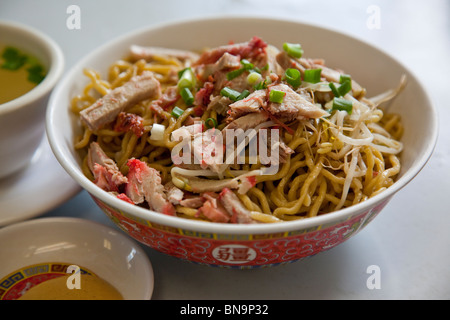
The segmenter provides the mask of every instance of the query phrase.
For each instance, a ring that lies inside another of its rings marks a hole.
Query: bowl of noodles
[[[84,58],[70,70],[52,95],[47,114],[47,130],[51,147],[62,166],[92,197],[97,205],[129,236],[156,250],[187,261],[205,265],[244,269],[278,265],[303,259],[334,247],[357,233],[376,217],[394,195],[418,174],[432,154],[437,136],[437,115],[432,103],[416,77],[400,63],[381,50],[353,37],[331,30],[298,22],[254,17],[221,17],[164,24],[134,31],[102,46]]]

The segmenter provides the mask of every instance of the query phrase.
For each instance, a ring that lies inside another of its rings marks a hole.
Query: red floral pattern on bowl
[[[91,195],[97,204],[117,226],[136,240],[160,252],[191,262],[207,265],[241,269],[273,266],[303,259],[332,248],[348,239],[362,229],[379,213],[389,200],[385,200],[376,206],[339,222],[335,222],[329,225],[320,225],[313,228],[278,233],[262,234],[227,234],[207,233],[181,229],[154,223],[148,220],[138,219],[111,206]]]

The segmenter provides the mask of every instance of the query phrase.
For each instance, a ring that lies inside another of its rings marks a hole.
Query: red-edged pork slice
[[[208,64],[203,67],[202,78],[207,80],[209,76],[213,76],[216,73],[222,71],[227,71],[227,72],[233,69],[237,69],[241,67],[240,58],[239,56],[233,55],[227,52],[226,52],[214,63]]]
[[[94,183],[104,190],[109,191],[118,191],[120,185],[128,182],[127,178],[122,174],[118,168],[116,163],[110,158],[106,154],[101,148],[97,142],[92,142],[88,150],[87,163],[90,169],[94,176]]]
[[[255,36],[250,40],[246,42],[227,45],[222,46],[208,50],[201,54],[200,58],[195,62],[195,65],[208,64],[214,63],[222,57],[224,53],[228,53],[232,55],[239,56],[242,58],[240,59],[256,57],[261,54],[264,54],[267,44],[261,39]]]
[[[177,86],[169,86],[164,92],[158,99],[152,101],[150,105],[150,108],[163,118],[164,118],[165,120],[166,116],[165,110],[166,111],[175,105],[175,103],[179,100],[180,96],[179,91]]]
[[[168,200],[164,191],[164,187],[161,183],[161,178],[159,172],[153,168],[149,167],[146,163],[136,159],[130,159],[127,163],[129,170],[127,177],[129,181],[125,188],[125,194],[136,204],[144,203],[144,199],[149,204],[150,209],[160,213],[171,215],[175,215],[175,209],[172,204]]]
[[[193,208],[198,208],[202,206],[205,200],[203,197],[199,196],[194,196],[196,197],[187,197],[180,201],[180,205],[184,207]]]
[[[206,200],[203,205],[199,208],[197,212],[197,216],[203,215],[209,220],[213,222],[226,223],[230,221],[231,216],[219,201],[219,195],[211,192],[207,192],[202,195]]]
[[[231,216],[230,222],[235,223],[244,224],[257,223],[251,217],[250,211],[245,207],[237,196],[228,188],[224,188],[221,192],[219,197],[220,201],[224,207]]]
[[[152,72],[148,71],[145,71],[140,75],[132,77],[132,78],[122,86],[114,89],[101,98],[97,100],[94,104],[80,112],[81,121],[90,129],[95,132],[96,131],[105,125],[115,120],[119,113],[132,106],[144,100],[152,98],[158,98],[161,94],[161,89],[159,81],[154,76]]]
[[[175,186],[171,181],[164,186],[168,201],[174,205],[178,205],[182,201],[184,196],[184,192],[180,189]]]

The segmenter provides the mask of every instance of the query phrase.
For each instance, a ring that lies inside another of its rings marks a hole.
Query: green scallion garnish
[[[239,62],[244,66],[242,67],[246,70],[250,70],[254,68],[254,64],[252,63],[246,59],[243,59]]]
[[[249,71],[254,69],[254,64],[247,60],[248,59],[243,59],[239,62],[242,64],[242,67],[238,69],[233,70],[227,73],[227,80],[230,81],[244,73],[245,71]]]
[[[247,97],[250,93],[249,91],[245,89],[245,90],[242,91],[238,97],[237,100],[241,100]]]
[[[233,70],[227,73],[227,80],[230,81],[244,73],[245,69],[243,68],[238,68],[240,69]]]
[[[321,75],[321,71],[323,71],[319,68],[317,69],[306,69],[304,73],[304,81],[307,82],[312,83],[316,83],[320,82]]]
[[[269,100],[272,102],[278,103],[282,103],[285,95],[286,95],[286,93],[282,91],[275,90],[271,90],[269,94]]]
[[[250,85],[257,85],[262,79],[262,77],[260,73],[251,71],[247,77],[247,83]]]
[[[352,87],[351,84],[351,80],[344,80],[343,82],[342,77],[340,83],[339,87],[335,87],[337,86],[333,83],[329,83],[329,87],[330,87],[332,91],[334,96],[337,97],[346,96],[344,95],[351,91]]]
[[[228,87],[224,87],[220,92],[221,95],[229,98],[233,101],[237,101],[241,93]]]
[[[192,105],[194,101],[194,97],[192,93],[189,88],[185,87],[180,90],[180,94],[183,100],[187,106],[191,106]]]
[[[346,81],[342,83],[341,84],[338,89],[340,96],[344,96],[346,94],[351,91],[352,87],[351,88],[351,83],[350,81]]]
[[[340,94],[334,83],[330,82],[329,85],[330,89],[331,89],[334,96],[336,97],[340,97]]]
[[[178,86],[179,90],[186,88],[192,89],[195,85],[196,84],[195,77],[194,73],[190,67],[189,67],[182,70],[178,73],[179,77]]]
[[[208,128],[206,129],[216,128],[218,124],[216,119],[214,118],[209,118],[205,120],[205,126]]]
[[[285,76],[286,82],[292,86],[293,88],[297,88],[301,83],[301,75],[299,70],[292,68],[288,68],[285,72]]]
[[[340,77],[340,82],[341,84],[347,81],[350,81],[351,83],[351,76],[346,74],[341,74]]]
[[[283,50],[290,56],[296,58],[301,58],[304,52],[300,44],[288,43],[287,42],[283,44]]]
[[[171,115],[176,118],[180,118],[178,117],[181,116],[184,112],[184,110],[176,106],[175,106],[171,112]]]
[[[352,111],[353,103],[350,101],[343,98],[341,98],[335,97],[333,100],[332,110],[346,111],[349,115],[353,112]]]

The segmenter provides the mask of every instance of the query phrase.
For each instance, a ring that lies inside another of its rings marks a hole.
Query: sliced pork
[[[137,137],[141,137],[143,135],[144,131],[143,118],[138,115],[132,113],[120,112],[116,120],[116,123],[114,127],[114,130],[118,132],[126,132],[130,131],[134,133]]]
[[[224,207],[231,216],[230,222],[235,223],[243,224],[247,224],[256,223],[256,221],[251,218],[251,214],[249,210],[245,207],[237,196],[228,188],[224,188],[221,192],[219,197],[220,201]]]
[[[114,121],[119,114],[119,113],[140,102],[152,98],[156,98],[160,96],[161,90],[159,81],[154,77],[153,73],[149,71],[145,71],[140,75],[132,77],[131,79],[122,86],[114,89],[101,98],[97,100],[94,104],[80,112],[80,116],[81,120],[88,128],[94,132],[101,128],[105,125]]]
[[[167,197],[168,201],[174,205],[179,205],[182,200],[183,200],[184,196],[184,192],[180,189],[175,186],[172,182],[168,182],[164,187]]]
[[[121,173],[117,165],[114,160],[108,157],[97,142],[92,142],[88,150],[87,163],[90,170],[94,176],[94,183],[104,190],[107,191],[118,191],[120,186],[128,182],[127,178]]]
[[[229,105],[229,109],[228,113],[231,120],[238,118],[243,115],[256,112],[261,112],[261,108],[265,103],[266,95],[267,95],[265,90],[257,90],[252,93],[244,99],[237,101]]]
[[[292,90],[288,85],[283,84],[280,84],[272,86],[267,90],[274,90],[281,91],[285,93],[282,103],[269,102],[266,110],[275,116],[289,121],[290,120],[298,119],[300,120],[304,119],[317,118],[328,115],[326,111],[312,103],[306,99],[301,95]]]
[[[166,89],[162,95],[157,99],[152,101],[150,105],[150,109],[154,111],[164,119],[166,118],[166,114],[165,112],[170,108],[174,106],[175,104],[180,98],[179,92],[177,86],[171,86],[167,88]]]
[[[240,43],[221,46],[208,50],[201,54],[199,58],[195,63],[195,65],[209,64],[214,63],[220,59],[225,53],[241,57],[241,59],[248,58],[253,58],[259,55],[264,54],[267,44],[260,38],[255,36],[250,40],[246,42]]]
[[[189,61],[194,61],[199,58],[199,54],[191,51],[185,50],[167,48],[151,46],[147,46],[131,45],[130,50],[131,58],[136,61],[137,60],[144,59],[148,61],[160,57],[171,57],[176,58],[182,61],[191,60]]]
[[[249,113],[234,120],[227,125],[224,129],[225,130],[230,129],[231,130],[241,129],[245,131],[251,128],[254,128],[260,124],[263,123],[269,119],[269,117],[267,113],[266,112],[262,113],[254,112],[253,113]]]
[[[141,204],[145,200],[148,204],[151,210],[169,215],[175,215],[175,210],[172,204],[168,201],[167,196],[164,191],[164,187],[161,182],[161,178],[159,172],[153,168],[149,167],[146,163],[136,159],[130,159],[127,163],[129,170],[127,176],[128,182],[125,188],[126,195],[136,204]]]
[[[231,216],[219,200],[219,194],[211,192],[204,192],[203,196],[206,200],[203,204],[198,210],[197,215],[202,215],[212,222],[225,223],[230,222]]]
[[[192,197],[186,197],[182,200],[180,201],[180,205],[185,207],[192,208],[199,208],[203,205],[204,201],[205,201],[203,197],[199,196],[194,196]]]

